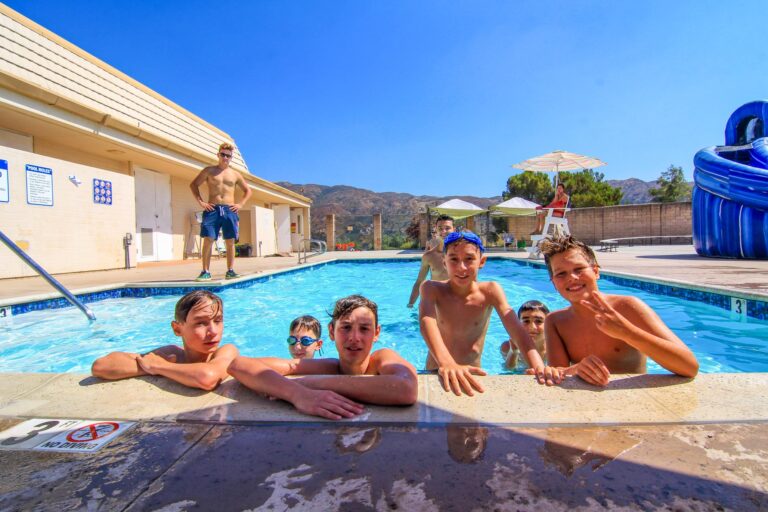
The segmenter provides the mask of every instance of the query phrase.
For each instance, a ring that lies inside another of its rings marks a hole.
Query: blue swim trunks
[[[230,209],[230,205],[215,205],[214,210],[203,212],[200,237],[217,239],[221,229],[224,239],[233,239],[237,240],[239,236],[238,224],[239,220],[238,214]]]

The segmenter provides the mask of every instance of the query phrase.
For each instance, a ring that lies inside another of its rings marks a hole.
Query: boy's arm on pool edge
[[[596,356],[590,355],[573,365],[557,326],[557,312],[546,315],[545,324],[545,335],[547,355],[549,364],[560,369],[563,375],[576,375],[589,384],[604,387],[609,383],[610,372],[604,363]]]
[[[611,304],[604,294],[597,292],[588,300],[581,303],[593,311],[598,328],[607,334],[625,342],[652,359],[661,366],[676,374],[691,378],[697,375],[699,366],[696,357],[680,338],[675,335],[652,308],[639,298],[632,296],[614,296],[613,300],[617,300],[621,312]]]
[[[91,374],[95,377],[107,380],[116,380],[140,376],[148,374],[138,365],[137,359],[141,354],[116,351],[96,359],[92,364],[91,370]],[[180,356],[180,348],[174,345],[168,345],[151,351],[166,359],[172,356],[176,357],[178,351]]]
[[[436,294],[436,288],[440,283],[433,281],[425,281],[421,287],[421,301],[419,307],[419,315],[420,331],[427,345],[428,349],[438,366],[438,374],[446,391],[451,391],[458,396],[463,392],[470,396],[474,395],[473,389],[484,393],[482,385],[472,375],[486,375],[485,371],[480,368],[468,365],[461,365],[457,363],[446,346],[437,323]]]
[[[341,395],[329,390],[314,390],[304,385],[297,379],[288,379],[273,366],[280,366],[277,362],[277,358],[260,358],[238,357],[229,365],[228,373],[245,386],[252,390],[270,397],[278,398],[289,402],[301,412],[330,419],[352,418],[364,411],[361,405]],[[282,360],[290,363],[297,360]],[[285,365],[279,369],[286,370]]]
[[[558,384],[563,380],[559,370],[553,365],[549,366],[545,365],[541,356],[537,350],[533,341],[519,320],[515,312],[508,303],[502,287],[497,282],[489,282],[489,290],[493,305],[512,341],[516,344],[539,383],[548,385]]]
[[[372,362],[378,369],[378,373],[374,375],[315,375],[299,378],[302,384],[313,389],[319,389],[330,390],[352,399],[378,405],[412,405],[418,400],[418,382],[415,368],[393,350],[384,348],[377,351],[372,355]]]
[[[226,344],[217,349],[210,361],[206,362],[189,363],[169,361],[154,354],[148,354],[137,359],[138,363],[146,373],[163,376],[186,386],[210,391],[214,389],[228,376],[227,371],[228,365],[240,354],[233,344]]]

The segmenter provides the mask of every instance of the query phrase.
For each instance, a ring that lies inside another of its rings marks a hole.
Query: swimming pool
[[[219,292],[225,303],[225,342],[236,343],[242,354],[252,356],[288,356],[285,340],[290,321],[300,314],[311,314],[322,320],[325,343],[324,356],[336,357],[335,347],[327,337],[328,312],[337,298],[358,292],[377,302],[382,331],[378,346],[396,349],[419,369],[424,369],[427,351],[419,332],[417,309],[407,309],[406,303],[420,264],[416,260],[379,261],[365,262],[333,262],[282,275],[238,289],[230,288]],[[143,352],[161,345],[178,342],[169,327],[178,294],[137,299],[133,298],[109,299],[89,304],[99,319],[90,326],[76,308],[36,311],[12,317],[0,330],[0,358],[4,372],[89,372],[93,359],[114,350]],[[740,320],[718,307],[646,292],[601,280],[601,289],[607,293],[633,294],[647,302],[696,354],[703,372],[768,372],[768,348],[762,340],[768,339],[768,322],[751,319]],[[505,289],[510,304],[516,309],[523,301],[534,299],[543,300],[552,310],[568,305],[555,291],[545,269],[522,265],[513,261],[490,259],[481,271],[481,279],[498,281]],[[498,346],[506,337],[503,327],[494,313],[486,340],[483,367],[491,373],[506,373]],[[648,372],[660,373],[665,371],[649,360]]]

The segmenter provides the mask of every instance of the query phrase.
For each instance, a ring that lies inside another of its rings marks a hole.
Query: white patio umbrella
[[[539,205],[536,203],[520,197],[514,197],[497,205],[491,206],[489,209],[493,212],[498,212],[505,215],[511,215],[528,216],[535,215],[536,209]]]
[[[561,150],[557,150],[552,152],[532,158],[516,164],[511,167],[526,171],[541,172],[555,172],[555,185],[557,185],[560,171],[569,171],[600,167],[606,165],[606,163],[596,158],[577,154]]]
[[[449,215],[455,219],[461,219],[477,215],[486,212],[487,210],[466,201],[459,199],[452,199],[434,207],[429,208],[429,210],[441,214]]]

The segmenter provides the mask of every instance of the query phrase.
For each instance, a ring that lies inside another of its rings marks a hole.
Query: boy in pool
[[[421,287],[421,300],[419,312],[421,331],[429,350],[427,370],[437,370],[445,389],[459,395],[463,392],[471,396],[475,390],[483,392],[483,388],[473,375],[487,375],[480,367],[483,346],[490,319],[491,311],[495,309],[510,337],[521,350],[539,383],[550,385],[560,383],[561,377],[559,370],[545,366],[530,337],[517,318],[515,312],[508,304],[503,290],[497,282],[477,282],[478,272],[485,263],[484,247],[479,237],[470,231],[450,233],[444,240],[444,260],[449,277],[448,281],[425,281]]]
[[[546,347],[544,331],[545,316],[549,314],[549,310],[546,305],[539,301],[535,300],[530,300],[521,305],[517,312],[518,318],[534,342],[536,349],[546,362]],[[500,349],[507,368],[514,369],[517,365],[519,354],[519,349],[511,339],[501,343]]]
[[[604,294],[598,291],[599,268],[595,255],[591,248],[570,236],[558,236],[544,240],[539,244],[555,289],[572,305],[546,316],[545,329],[549,364],[563,368],[566,375],[576,375],[592,385],[607,386],[611,373],[645,373],[647,356],[668,370],[684,377],[694,377],[698,371],[698,363],[693,353],[664,323],[648,305],[636,297]]]
[[[287,341],[290,354],[295,359],[312,359],[316,351],[322,356],[322,346],[323,342],[320,338],[321,334],[321,327],[320,323],[315,317],[308,315],[304,315],[293,320],[289,327],[289,334]]]
[[[92,375],[107,380],[114,380],[145,375],[161,375],[190,387],[212,390],[227,376],[226,368],[238,354],[237,348],[232,344],[220,345],[223,332],[223,303],[219,296],[205,290],[198,290],[185,294],[177,303],[175,309],[175,319],[170,323],[174,333],[182,339],[183,346],[169,345],[158,348],[144,354],[121,352],[113,352],[96,360],[92,366]]]
[[[411,405],[417,401],[417,376],[413,366],[392,350],[384,348],[371,353],[373,344],[378,339],[381,327],[378,322],[377,307],[375,303],[359,295],[353,295],[336,301],[328,328],[330,338],[335,342],[340,359],[294,359],[238,357],[230,364],[228,372],[245,386],[257,392],[292,403],[300,412],[330,419],[352,418],[364,412],[361,402],[383,405]],[[295,379],[288,379],[289,374],[303,376]]]

